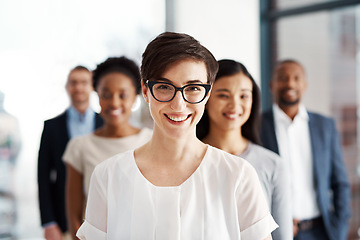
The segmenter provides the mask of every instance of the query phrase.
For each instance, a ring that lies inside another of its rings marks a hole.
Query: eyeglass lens
[[[194,84],[190,84],[192,85],[185,86],[183,89],[182,93],[185,100],[192,103],[196,103],[201,101],[205,97],[206,91],[205,87],[200,85]],[[153,93],[155,98],[160,101],[169,101],[174,97],[176,93],[175,91],[175,87],[169,84],[165,83],[155,83],[153,87]]]

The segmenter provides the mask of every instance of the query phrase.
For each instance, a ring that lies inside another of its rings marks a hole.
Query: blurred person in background
[[[19,124],[17,118],[7,112],[4,107],[4,100],[5,96],[3,92],[0,91],[0,206],[1,204],[0,211],[0,237],[16,238],[16,231],[15,227],[17,211],[16,208],[16,199],[14,189],[14,169],[21,147],[21,138]]]
[[[272,215],[279,227],[271,233],[274,240],[288,240],[292,238],[292,218],[290,200],[290,189],[289,176],[284,163],[278,155],[260,146],[260,90],[253,78],[244,65],[233,60],[224,59],[219,61],[219,70],[216,77],[209,100],[206,105],[204,114],[197,126],[197,137],[205,143],[218,148],[247,160],[255,169],[258,175],[266,197]]]
[[[136,102],[137,97],[141,89],[141,82],[139,69],[135,62],[125,57],[112,57],[99,64],[93,72],[93,86],[99,96],[99,101],[101,108],[100,114],[104,121],[104,125],[98,129],[93,133],[72,139],[67,146],[63,158],[67,167],[66,196],[66,206],[69,230],[74,240],[77,239],[76,232],[80,226],[83,220],[83,213],[88,192],[91,175],[96,165],[118,153],[123,152],[139,147],[150,140],[153,131],[147,128],[140,129],[133,126],[129,122],[132,112],[132,108]]]
[[[261,139],[264,146],[280,155],[288,165],[291,177],[293,229],[294,240],[347,240],[348,222],[350,215],[350,187],[343,159],[340,140],[334,120],[316,113],[309,112],[301,101],[307,87],[304,67],[299,62],[290,59],[279,62],[275,69],[270,84],[270,88],[274,99],[274,103],[271,109],[263,113]]]
[[[69,238],[67,226],[65,204],[65,186],[66,172],[65,165],[62,160],[62,156],[65,150],[66,145],[71,138],[93,132],[97,128],[101,126],[103,122],[101,118],[89,105],[90,94],[93,90],[92,83],[92,74],[88,69],[82,66],[78,66],[73,69],[69,73],[66,85],[66,90],[69,96],[71,104],[68,109],[57,117],[45,121],[41,139],[38,157],[38,187],[41,222],[44,229],[44,237],[48,240],[60,240],[64,238]]]
[[[18,156],[20,152],[21,146],[21,138],[19,124],[17,118],[7,112],[4,107],[4,102],[5,94],[0,91],[0,159],[8,159],[10,164],[15,165]]]

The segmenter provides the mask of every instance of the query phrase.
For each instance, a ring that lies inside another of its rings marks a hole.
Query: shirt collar
[[[88,107],[84,114],[82,114],[76,110],[73,106],[70,106],[68,109],[69,119],[73,120],[78,122],[87,121],[93,118],[94,112],[91,108],[92,107]]]
[[[290,124],[291,124],[292,120],[277,104],[273,104],[273,107],[274,119],[278,121],[286,122]],[[299,105],[299,110],[297,114],[294,119],[295,122],[297,119],[305,121],[307,121],[309,120],[309,116],[307,111],[305,107],[301,102]]]

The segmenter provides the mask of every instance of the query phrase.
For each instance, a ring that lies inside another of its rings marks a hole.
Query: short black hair
[[[89,69],[81,65],[78,65],[76,66],[70,70],[67,77],[68,77],[68,81],[69,80],[69,76],[75,71],[85,71],[89,73],[91,73]]]
[[[286,64],[295,64],[299,66],[303,71],[305,74],[305,69],[303,65],[298,61],[294,59],[288,58],[290,59],[287,59],[281,60],[277,62],[275,67],[273,71],[273,76],[274,76],[277,70],[281,65]]]
[[[99,64],[97,66],[95,70],[93,70],[93,86],[96,92],[96,89],[102,77],[110,73],[117,72],[124,74],[130,78],[136,90],[136,94],[139,94],[141,91],[141,81],[139,69],[138,65],[132,60],[131,60],[124,56],[120,56],[122,57],[111,57]]]
[[[252,97],[252,106],[250,115],[248,120],[244,124],[241,128],[241,132],[244,137],[249,140],[256,144],[261,144],[259,133],[260,125],[260,111],[261,107],[260,96],[260,90],[253,78],[246,68],[242,63],[232,60],[226,59],[218,61],[219,66],[219,70],[216,76],[216,80],[215,81],[222,77],[231,76],[240,73],[242,73],[250,79],[252,83],[253,88]],[[201,140],[208,135],[209,131],[209,118],[206,108],[201,119],[198,124],[196,129],[197,137]]]
[[[75,66],[73,69],[72,68],[70,72],[78,70],[80,70],[78,71],[82,70],[90,72],[90,71],[87,67],[80,65]]]
[[[194,38],[186,34],[170,32],[164,32],[158,36],[148,44],[142,56],[141,74],[142,80],[144,83],[148,80],[156,78],[159,78],[170,65],[176,62],[187,59],[192,59],[196,61],[204,62],[207,72],[207,79],[209,83],[213,83],[218,69],[218,65],[216,60],[210,51],[202,45]]]

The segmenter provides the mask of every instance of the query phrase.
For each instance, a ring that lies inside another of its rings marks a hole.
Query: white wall
[[[242,62],[248,69],[258,83],[260,82],[259,21],[259,0],[224,0],[220,1],[216,0],[174,0],[174,31],[186,33],[194,37],[198,40],[214,54],[215,58],[220,59],[227,58],[236,60]]]

